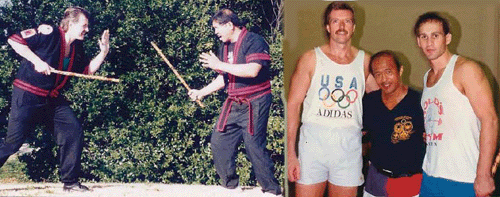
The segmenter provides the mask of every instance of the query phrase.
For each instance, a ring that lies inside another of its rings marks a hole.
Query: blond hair
[[[64,12],[64,16],[60,23],[60,27],[62,28],[64,32],[67,32],[68,30],[69,22],[78,22],[80,14],[83,14],[88,20],[89,18],[89,12],[84,9],[80,7],[74,6],[67,8]]]

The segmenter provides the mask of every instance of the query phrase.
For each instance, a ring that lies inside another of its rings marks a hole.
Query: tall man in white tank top
[[[332,2],[324,12],[324,25],[328,39],[328,43],[309,51],[302,55],[292,76],[287,104],[287,143],[288,177],[291,182],[296,182],[296,196],[304,197],[313,196],[323,197],[326,187],[328,190],[328,196],[356,196],[357,187],[363,183],[361,146],[362,108],[361,101],[365,91],[365,81],[369,75],[369,55],[351,45],[351,40],[355,27],[354,11],[351,6],[343,2]],[[298,155],[296,149],[297,132],[301,121]],[[303,107],[302,119],[300,119],[300,108],[303,102]],[[373,89],[367,83],[366,89]],[[378,88],[372,77],[374,87]]]
[[[419,47],[429,62],[430,70],[424,75],[424,88],[421,103],[424,113],[427,147],[423,165],[424,172],[420,196],[489,196],[495,188],[491,170],[497,139],[498,121],[493,102],[491,90],[487,79],[477,63],[460,56],[450,53],[447,47],[452,39],[448,22],[436,12],[429,12],[420,16],[414,27],[414,33]]]

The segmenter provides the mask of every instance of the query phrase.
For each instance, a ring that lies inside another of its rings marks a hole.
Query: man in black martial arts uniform
[[[278,182],[274,176],[274,165],[266,148],[267,126],[270,107],[272,100],[269,69],[270,63],[269,47],[261,36],[248,31],[243,27],[236,13],[228,9],[221,9],[212,18],[212,25],[216,34],[223,43],[217,57],[213,52],[200,54],[200,60],[203,66],[217,71],[219,75],[207,86],[199,90],[192,90],[188,93],[192,100],[201,99],[205,96],[225,87],[229,95],[225,102],[211,138],[215,167],[221,179],[221,183],[224,188],[233,189],[238,188],[239,178],[236,172],[235,160],[238,146],[243,138],[248,157],[252,164],[257,180],[262,187],[264,192],[278,195],[282,193]]]
[[[84,36],[89,30],[89,13],[81,7],[70,7],[65,10],[64,15],[59,27],[43,24],[33,29],[24,30],[9,37],[8,42],[12,47],[22,58],[21,64],[14,82],[10,115],[7,134],[4,142],[0,144],[0,167],[6,162],[9,156],[17,152],[27,137],[29,133],[34,131],[36,124],[42,124],[53,129],[57,145],[59,146],[60,169],[61,180],[64,184],[63,191],[89,191],[88,187],[81,185],[78,181],[81,164],[81,158],[83,143],[83,130],[70,106],[70,102],[59,93],[67,84],[70,77],[56,74],[50,75],[54,69],[88,74],[92,74],[97,71],[104,60],[109,50],[109,30],[104,31],[99,41],[100,53],[91,61],[84,55],[83,42]]]

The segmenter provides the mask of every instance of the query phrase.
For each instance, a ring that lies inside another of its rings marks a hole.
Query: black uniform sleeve
[[[31,50],[36,49],[43,43],[50,43],[49,41],[53,39],[55,35],[55,31],[58,31],[58,29],[52,26],[44,24],[42,24],[36,28],[28,29],[19,32],[10,36],[9,39],[10,39],[21,44],[27,45]]]
[[[248,42],[250,43],[247,51],[245,56],[247,64],[248,63],[254,62],[264,66],[262,67],[266,67],[270,66],[271,59],[269,53],[269,47],[268,45],[262,37],[255,34],[250,38]]]

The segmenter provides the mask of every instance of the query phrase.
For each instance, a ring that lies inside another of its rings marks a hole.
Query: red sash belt
[[[248,132],[252,135],[254,134],[253,115],[253,111],[251,103],[252,100],[259,98],[267,94],[271,94],[271,89],[270,82],[266,80],[266,82],[259,84],[246,87],[243,88],[231,89],[228,90],[228,97],[224,103],[222,111],[217,124],[216,128],[219,132],[223,132],[227,123],[230,112],[231,111],[232,103],[235,102],[240,103],[238,104],[244,103],[248,104],[249,112],[248,111],[249,119],[248,128]]]
[[[32,85],[28,83],[18,79],[15,79],[13,85],[23,90],[27,91],[36,95],[45,97],[49,96],[54,98],[58,96],[59,93],[58,90],[54,89],[55,90],[46,90]]]

